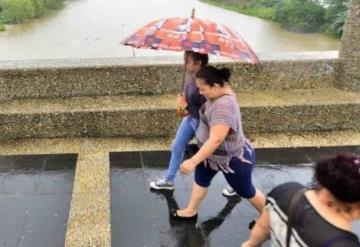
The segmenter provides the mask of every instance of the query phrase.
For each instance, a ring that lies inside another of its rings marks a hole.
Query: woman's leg
[[[188,217],[194,216],[198,212],[198,208],[201,202],[205,197],[212,179],[217,173],[217,171],[213,170],[208,166],[206,166],[202,163],[197,166],[195,170],[195,181],[193,184],[191,196],[188,204],[186,208],[178,210],[177,212],[179,216]]]
[[[249,202],[261,213],[263,208],[264,208],[265,204],[266,201],[265,196],[260,190],[256,189],[256,192],[254,197],[250,198],[248,198]]]
[[[172,147],[171,156],[166,176],[166,180],[170,182],[173,182],[175,178],[177,172],[183,160],[184,153],[186,148],[186,145],[191,141],[195,134],[195,130],[192,125],[193,119],[189,116],[185,116],[182,120],[176,134]]]
[[[235,173],[223,173],[227,181],[241,197],[248,199],[251,204],[252,204],[260,213],[265,205],[265,197],[263,193],[254,187],[252,180],[252,172],[256,162],[255,155],[255,151],[247,145],[244,149],[244,159],[251,162],[250,163],[244,162],[237,158],[231,158],[230,165],[231,169],[235,171]]]
[[[192,188],[192,190],[190,200],[186,208],[177,210],[177,214],[180,216],[186,217],[190,217],[196,215],[198,210],[198,208],[201,202],[205,197],[209,188],[200,186],[194,182]]]

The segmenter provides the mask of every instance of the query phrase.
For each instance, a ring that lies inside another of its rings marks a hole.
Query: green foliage
[[[40,17],[46,14],[48,10],[47,4],[46,0],[32,0],[35,10],[34,11],[34,16],[35,18]]]
[[[321,0],[321,5],[318,0],[201,0],[218,6],[245,14],[260,17],[260,18],[272,20],[281,24],[285,28],[292,31],[303,32],[324,32],[329,35],[339,37],[342,35],[344,23],[346,19],[347,11],[350,0]]]
[[[256,13],[255,11],[256,16],[260,17],[261,18],[271,20],[273,16],[273,8],[267,7],[258,7]]]
[[[348,12],[346,9],[345,11],[338,13],[327,28],[325,32],[326,33],[332,36],[339,37],[341,37],[343,33],[343,29],[347,16]]]
[[[343,7],[348,6],[348,5],[350,1],[351,0],[321,0],[323,1],[325,5],[335,7],[335,6],[339,7]]]
[[[257,5],[267,7],[273,7],[277,4],[281,2],[283,0],[257,0],[255,1]]]
[[[289,30],[299,32],[316,32],[320,30],[325,20],[325,9],[320,5],[316,2],[311,0],[283,0],[274,6],[273,20],[280,23],[283,27]]]
[[[5,28],[4,24],[0,23],[0,31],[4,31],[5,29]]]
[[[273,8],[267,7],[256,7],[254,8],[246,8],[242,10],[242,13],[250,15],[259,17],[265,19],[271,20],[273,15]]]
[[[63,6],[63,1],[65,0],[30,0],[33,2],[35,9],[35,16],[33,17],[40,17],[44,15],[48,12],[49,9],[57,9]]]
[[[4,23],[20,23],[24,21],[26,19],[31,18],[33,17],[35,13],[35,9],[32,1],[30,0],[3,0],[0,2],[2,11],[1,14]]]
[[[50,9],[57,9],[62,7],[63,5],[64,0],[43,0],[47,2],[47,7]]]
[[[329,5],[328,6],[326,9],[325,19],[327,23],[331,23],[336,17],[339,13],[346,11],[348,8],[348,6],[349,0],[328,0],[325,2]]]
[[[325,0],[325,4],[327,5],[325,16],[325,23],[324,25],[325,33],[332,36],[337,37],[341,37],[343,32],[343,26],[345,23],[347,15],[347,11],[350,0]]]
[[[40,17],[46,14],[49,9],[57,9],[62,7],[64,0],[0,0],[0,24],[8,23],[11,24],[15,24],[20,23],[27,19]]]

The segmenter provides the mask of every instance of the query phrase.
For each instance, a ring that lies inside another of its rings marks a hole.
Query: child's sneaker
[[[168,181],[164,178],[161,179],[157,179],[157,181],[154,181],[150,182],[150,186],[152,189],[159,190],[174,190],[174,182],[172,182]]]
[[[231,197],[237,195],[236,191],[230,186],[227,186],[227,187],[223,189],[222,194],[227,197]]]

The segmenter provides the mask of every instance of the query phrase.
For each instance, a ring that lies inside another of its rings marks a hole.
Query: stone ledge
[[[41,139],[31,139],[3,140],[0,145],[0,155],[17,155],[32,154],[61,153],[100,152],[120,152],[143,151],[166,151],[170,150],[171,146],[172,137],[166,138],[155,137],[153,138],[63,138]],[[300,132],[266,133],[257,133],[249,134],[248,137],[256,148],[269,148],[314,147],[349,146],[360,146],[360,130],[347,130],[345,131]]]
[[[56,69],[79,68],[97,68],[106,67],[129,66],[158,65],[182,65],[182,55],[180,52],[178,56],[146,57],[130,57],[108,58],[90,58],[68,59],[50,59],[28,60],[0,60],[0,70],[14,70],[37,69]],[[326,60],[331,59],[338,59],[339,56],[338,51],[315,51],[311,52],[297,52],[275,53],[261,53],[257,54],[261,61],[275,61],[279,60],[290,61]],[[234,62],[234,60],[221,57],[211,56],[209,60],[216,62]]]
[[[174,135],[179,119],[175,115],[174,95],[163,95],[159,96],[127,96],[99,97],[95,98],[85,97],[61,99],[31,100],[15,100],[0,103],[0,139],[46,138],[65,137],[170,137]],[[278,132],[324,131],[354,129],[360,129],[360,123],[357,118],[360,114],[360,94],[342,91],[334,88],[312,90],[295,90],[246,92],[237,94],[242,110],[244,121],[244,128],[247,133]]]
[[[20,98],[43,98],[89,96],[111,96],[125,94],[152,94],[177,93],[181,87],[183,76],[183,65],[176,63],[157,62],[160,64],[133,62],[129,59],[120,59],[116,60],[108,59],[79,59],[75,60],[11,61],[0,62],[0,100],[6,100]],[[262,64],[252,65],[233,62],[225,62],[218,65],[230,67],[233,72],[232,83],[236,91],[251,90],[269,90],[323,88],[330,87],[335,84],[335,76],[340,64],[338,57],[331,53],[324,53],[306,54],[297,53],[270,55],[263,60]]]

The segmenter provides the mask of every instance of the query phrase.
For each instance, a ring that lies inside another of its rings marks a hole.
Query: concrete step
[[[164,94],[151,96],[114,96],[92,97],[81,97],[38,99],[25,99],[0,102],[0,139],[46,138],[63,137],[169,137],[173,135],[180,119],[175,116],[175,94]],[[251,91],[237,94],[243,115],[245,133],[298,132],[344,130],[360,130],[360,122],[358,118],[360,114],[360,94],[344,91],[334,88],[324,88],[320,89],[306,89],[267,91]]]

